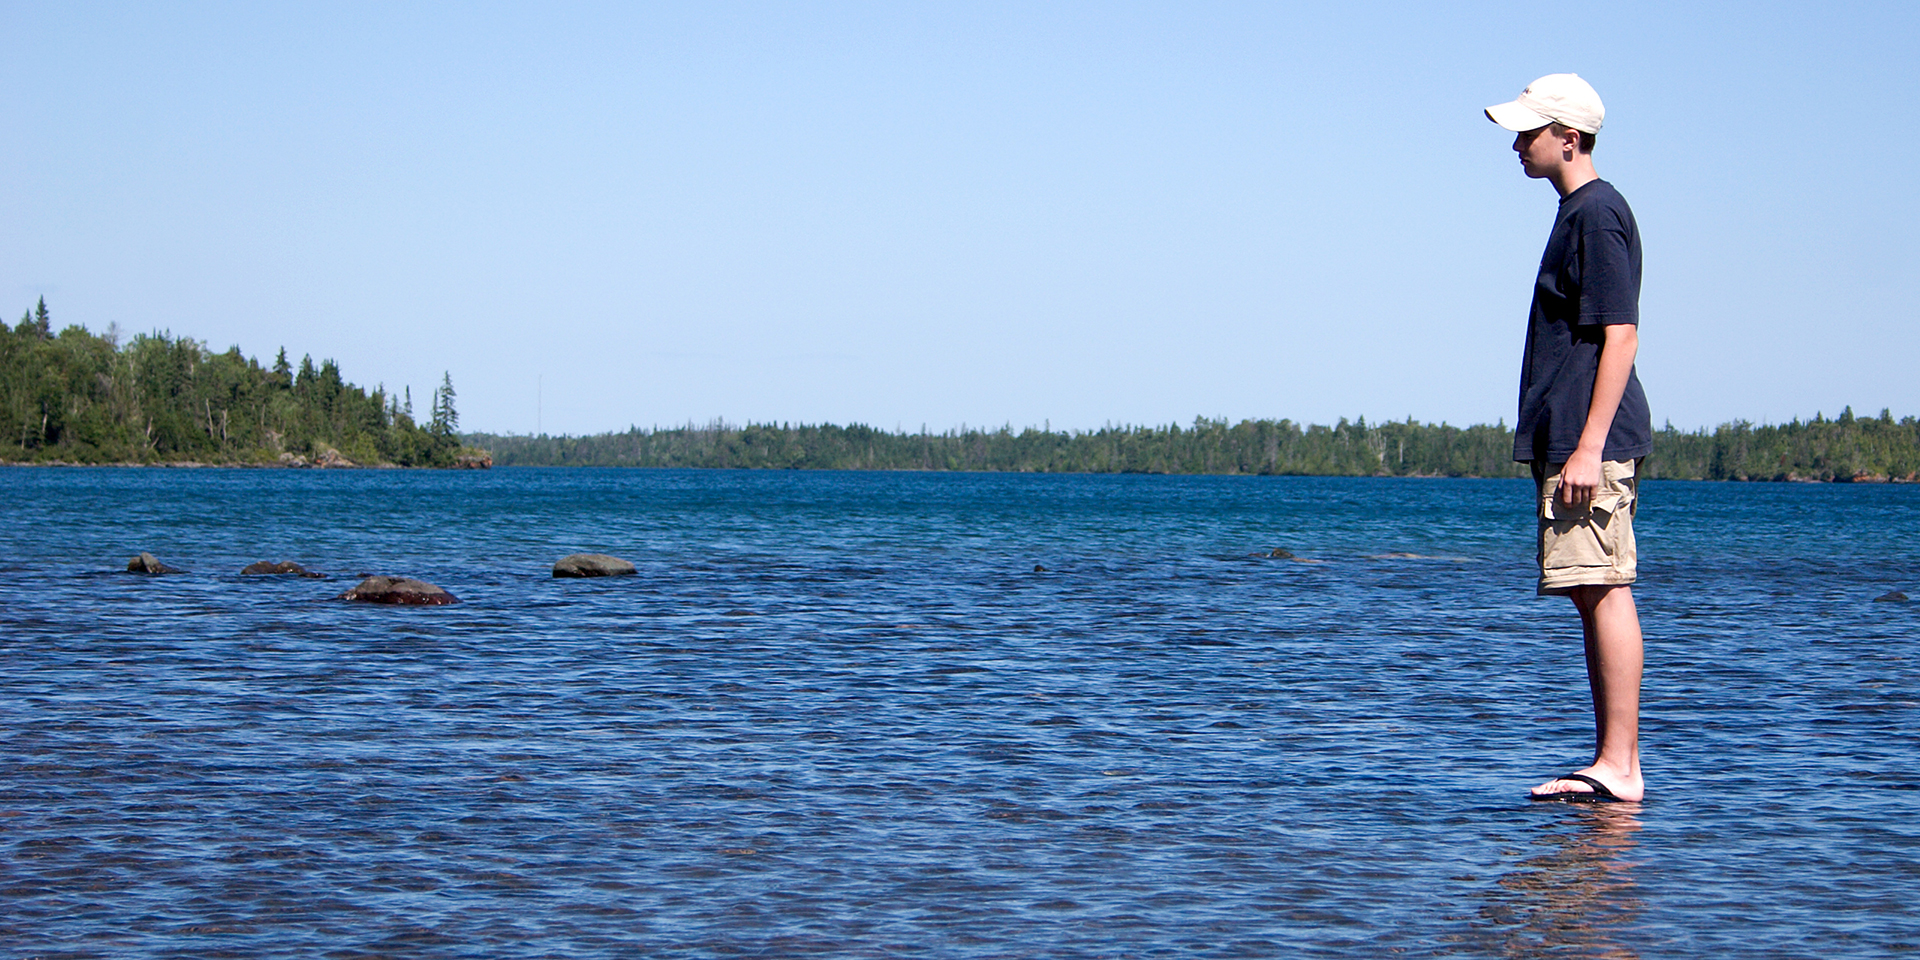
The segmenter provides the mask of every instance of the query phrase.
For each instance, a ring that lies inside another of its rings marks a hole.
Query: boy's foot
[[[1644,781],[1638,776],[1624,777],[1596,765],[1566,776],[1547,781],[1532,789],[1531,796],[1540,799],[1605,801],[1610,799],[1623,801],[1638,802],[1644,798]]]

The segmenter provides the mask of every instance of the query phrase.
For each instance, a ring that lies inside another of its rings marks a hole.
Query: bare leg
[[[1571,596],[1582,620],[1586,661],[1595,716],[1596,748],[1594,763],[1576,772],[1600,780],[1620,799],[1638,801],[1644,797],[1644,783],[1639,765],[1638,742],[1638,707],[1643,665],[1642,636],[1630,587],[1597,585],[1575,588]],[[1580,781],[1552,780],[1533,789],[1534,794],[1577,792],[1591,789]]]

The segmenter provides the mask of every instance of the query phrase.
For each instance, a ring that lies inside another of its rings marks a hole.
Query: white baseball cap
[[[1488,107],[1484,112],[1490,120],[1510,131],[1521,132],[1537,129],[1553,122],[1590,134],[1597,134],[1602,126],[1605,109],[1595,89],[1575,73],[1546,75],[1534,81],[1513,101]]]

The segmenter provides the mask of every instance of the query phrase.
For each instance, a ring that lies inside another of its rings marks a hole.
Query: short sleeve
[[[1638,324],[1639,279],[1635,253],[1626,226],[1607,222],[1583,233],[1580,243],[1580,324]]]

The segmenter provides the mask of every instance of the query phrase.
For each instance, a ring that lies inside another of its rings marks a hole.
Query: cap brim
[[[1551,118],[1545,117],[1521,105],[1516,101],[1488,107],[1484,112],[1491,121],[1512,132],[1523,132],[1537,129],[1553,122]]]

